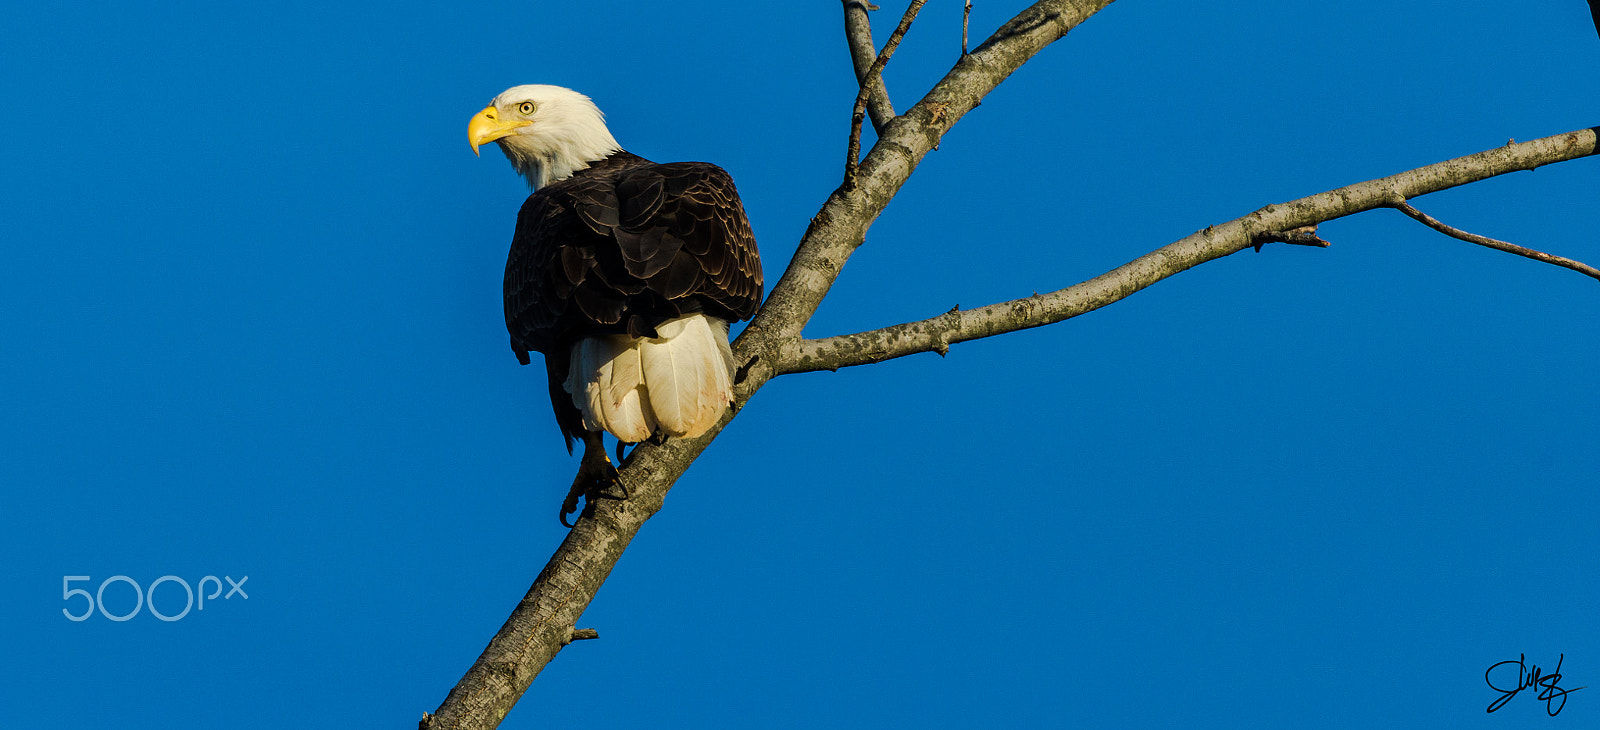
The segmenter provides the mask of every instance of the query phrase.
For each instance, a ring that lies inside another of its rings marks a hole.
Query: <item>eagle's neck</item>
[[[622,149],[603,124],[587,124],[563,128],[552,125],[536,125],[537,131],[509,136],[497,141],[517,172],[527,180],[531,189],[537,190],[551,183],[565,179]]]

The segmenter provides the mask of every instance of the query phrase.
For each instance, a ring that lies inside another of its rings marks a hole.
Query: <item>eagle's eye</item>
[[[536,107],[534,103],[530,101],[525,101],[518,105],[518,110],[522,115],[527,116],[532,115],[534,112]]]

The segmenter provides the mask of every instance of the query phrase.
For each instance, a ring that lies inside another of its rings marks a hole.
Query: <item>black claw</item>
[[[574,528],[573,524],[568,522],[567,516],[577,511],[577,504],[579,493],[576,491],[570,491],[563,503],[561,512],[558,519],[563,526],[569,529]]]
[[[630,494],[613,464],[606,458],[604,446],[597,434],[585,435],[585,449],[580,466],[562,506],[559,518],[562,525],[570,529],[574,525],[568,522],[567,516],[578,511],[578,502],[581,497],[588,508],[597,499],[628,499]],[[616,497],[610,493],[613,485],[621,489],[622,497]],[[621,459],[621,444],[619,443],[619,462]]]

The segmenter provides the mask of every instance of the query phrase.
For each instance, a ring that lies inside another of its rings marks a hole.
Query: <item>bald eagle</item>
[[[602,113],[588,97],[566,88],[525,84],[504,91],[469,121],[469,140],[475,154],[483,143],[495,142],[533,191],[519,212],[504,277],[504,311],[511,347],[522,364],[530,364],[530,351],[543,354],[555,418],[570,454],[575,439],[585,443],[582,465],[562,512],[563,524],[580,494],[596,497],[617,479],[599,434],[609,432],[622,444],[657,438],[695,438],[716,425],[732,400],[733,363],[728,338],[728,324],[753,317],[762,297],[763,279],[756,242],[732,179],[720,166],[702,162],[655,163],[624,151],[606,127]]]

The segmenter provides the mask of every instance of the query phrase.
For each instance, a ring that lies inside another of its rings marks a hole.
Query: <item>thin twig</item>
[[[972,7],[971,0],[967,0],[964,7],[962,31],[962,36],[961,55],[964,57],[968,55],[968,28]]]
[[[1402,198],[1389,204],[1395,209],[1433,229],[1457,239],[1573,270],[1600,281],[1600,270],[1581,262],[1563,257],[1557,256],[1526,247],[1460,230],[1443,223],[1412,206]]]
[[[881,79],[883,69],[897,47],[926,0],[913,0],[898,25],[869,69],[865,80],[861,85],[854,104],[844,186],[845,191],[854,189],[860,150],[860,140],[867,102],[873,81]]]
[[[876,5],[858,0],[843,0],[845,31],[855,76],[859,85],[864,84],[870,87],[870,95],[867,110],[875,129],[880,135],[896,114],[881,77],[867,81],[867,74],[877,56],[877,47],[874,41],[868,11],[880,9]]]

